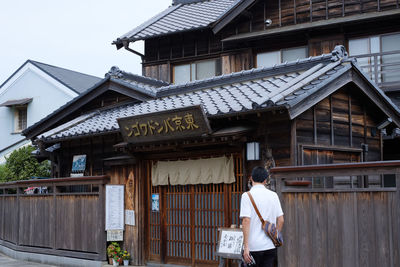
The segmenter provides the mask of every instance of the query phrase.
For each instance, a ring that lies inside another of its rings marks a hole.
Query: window
[[[179,65],[174,66],[173,77],[173,83],[178,84],[185,83],[191,81],[204,79],[214,77],[222,74],[221,67],[221,59],[214,59],[212,60],[207,60],[194,62],[189,64]]]
[[[14,132],[16,132],[17,133],[22,131],[27,128],[27,106],[25,105],[23,106],[15,106],[14,109]]]
[[[362,38],[352,39],[349,40],[349,55],[357,57],[358,63],[363,70],[369,74],[371,79],[378,83],[385,82],[395,82],[400,80],[397,74],[400,69],[400,32],[395,34],[372,36]]]
[[[272,67],[273,65],[283,63],[281,62],[294,61],[298,59],[305,58],[306,58],[308,54],[308,50],[307,47],[298,47],[294,48],[286,49],[281,50],[257,54],[257,67]]]

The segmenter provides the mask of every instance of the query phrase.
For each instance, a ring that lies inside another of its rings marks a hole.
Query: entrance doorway
[[[217,248],[218,236],[218,228],[223,227],[230,227],[233,223],[238,227],[240,223],[239,216],[240,204],[240,200],[243,189],[243,163],[241,154],[234,154],[234,162],[236,181],[231,184],[208,184],[188,185],[166,186],[151,186],[151,162],[147,162],[147,181],[149,181],[149,200],[154,199],[157,207],[157,198],[159,210],[149,202],[149,222],[150,226],[149,230],[148,241],[149,260],[159,262],[174,264],[184,264],[194,266],[216,266],[218,258],[215,254]]]

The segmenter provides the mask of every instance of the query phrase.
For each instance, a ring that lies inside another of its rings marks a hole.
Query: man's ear
[[[254,183],[252,182],[254,182],[252,178],[252,176],[249,177],[250,182]]]

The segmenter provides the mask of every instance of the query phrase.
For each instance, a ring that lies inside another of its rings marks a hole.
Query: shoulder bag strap
[[[254,208],[262,224],[263,226],[264,224],[264,220],[261,215],[256,205],[252,196],[250,192],[248,191],[247,193]]]

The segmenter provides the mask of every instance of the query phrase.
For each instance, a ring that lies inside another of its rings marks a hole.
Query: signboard
[[[123,230],[108,230],[107,233],[107,241],[123,241]]]
[[[128,225],[135,226],[135,215],[134,210],[125,210],[125,224]]]
[[[183,108],[129,117],[118,119],[121,133],[125,141],[129,143],[141,143],[175,139],[200,136],[211,132],[208,120],[201,106],[192,106]]]
[[[80,177],[84,176],[84,172],[86,167],[86,155],[75,155],[73,156],[72,167],[72,171],[70,175],[72,177]]]
[[[83,172],[85,171],[86,163],[86,155],[74,155],[73,158],[72,168],[72,172]]]
[[[241,259],[242,255],[241,256],[243,245],[243,234],[242,229],[236,228],[220,228],[219,231],[220,233],[218,245],[217,255],[225,258],[236,259]]]
[[[152,203],[151,208],[152,206],[151,210],[154,212],[159,212],[159,194],[152,194]]]
[[[106,230],[124,230],[124,185],[106,185]]]

